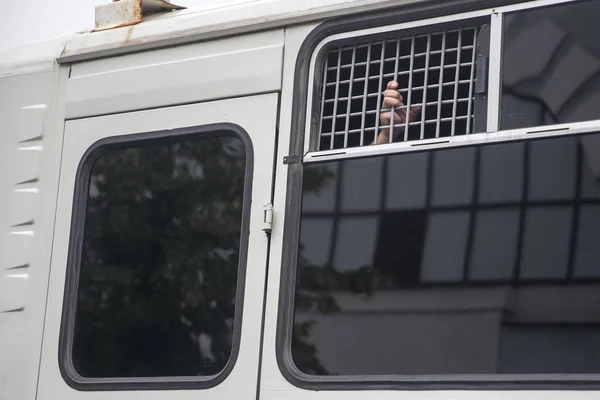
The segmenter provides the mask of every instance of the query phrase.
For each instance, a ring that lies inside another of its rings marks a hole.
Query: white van
[[[192,400],[363,400],[443,400],[599,399],[600,379],[600,2],[595,0],[322,0],[316,1],[242,0],[153,15],[134,25],[73,35],[0,53],[0,399],[15,400]],[[382,102],[391,92],[396,98],[393,114]]]

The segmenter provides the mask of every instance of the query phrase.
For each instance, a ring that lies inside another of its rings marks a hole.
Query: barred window
[[[457,27],[422,30],[415,32],[398,31],[378,39],[357,41],[351,45],[341,43],[332,47],[325,56],[321,91],[322,103],[319,131],[319,150],[329,150],[367,145],[375,141],[381,129],[394,128],[395,135],[389,135],[390,141],[409,141],[468,134],[474,132],[476,66],[478,57],[477,44],[481,26],[465,24]],[[404,106],[397,107],[385,126],[378,117],[380,112],[389,112],[391,109],[383,109],[383,91],[391,80],[398,82],[398,89],[403,98]],[[399,120],[395,115],[418,107],[421,111],[414,120]]]

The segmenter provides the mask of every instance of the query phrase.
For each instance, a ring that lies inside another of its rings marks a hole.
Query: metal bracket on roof
[[[143,16],[160,12],[183,9],[184,7],[172,4],[167,0],[114,0],[110,3],[96,6],[95,11],[95,27],[94,31],[99,31],[137,24],[142,21]]]

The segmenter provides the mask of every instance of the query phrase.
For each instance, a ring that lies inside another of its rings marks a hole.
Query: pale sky
[[[4,0],[0,12],[0,50],[17,45],[47,40],[68,33],[90,28],[94,26],[94,7],[99,4],[111,2],[113,0]],[[204,0],[171,0],[172,3],[189,7],[207,2]],[[217,0],[209,0],[213,3]]]

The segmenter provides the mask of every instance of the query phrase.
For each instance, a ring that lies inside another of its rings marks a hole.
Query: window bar
[[[460,67],[462,36],[463,31],[461,27],[458,32],[457,57],[457,65],[455,75],[454,98],[452,118],[451,129],[451,136],[455,136],[455,130],[456,124],[455,122],[457,110],[457,102],[459,82],[460,72]]]
[[[409,69],[410,73],[409,76],[409,80],[407,96],[407,102],[406,106],[407,114],[410,109],[411,105],[411,100],[412,84],[413,72],[412,74],[414,64],[415,44],[415,36],[412,36],[411,41],[411,53]],[[409,118],[405,118],[404,141],[408,141]]]
[[[442,51],[440,50],[431,50],[430,55],[442,54]],[[457,48],[448,48],[445,52],[449,53],[457,51]],[[461,50],[467,50],[473,48],[472,44],[467,46],[463,46]],[[410,54],[405,56],[400,56],[399,59],[402,60],[410,59]],[[384,58],[384,62],[388,62],[395,61],[395,59],[391,57],[389,58]],[[357,62],[355,66],[363,66],[367,64],[366,62]],[[425,56],[427,53],[415,53],[415,57]],[[351,67],[349,63],[341,66],[342,69]],[[335,66],[331,67],[328,67],[328,71],[332,71],[337,70]],[[370,63],[373,64],[378,64],[380,60],[371,60]],[[357,45],[357,48],[362,46]]]
[[[447,100],[442,100],[440,104],[436,101],[429,101],[425,104],[421,103],[414,104],[414,106],[429,106],[441,104],[451,104],[455,101],[452,99]],[[366,110],[365,113],[367,115],[374,114],[379,112],[379,110]],[[358,116],[362,115],[362,111],[355,112],[351,112],[349,116]],[[458,104],[459,103],[467,102],[469,98],[461,98],[457,99]],[[334,117],[330,115],[322,117],[325,120],[329,120]],[[437,121],[433,120],[427,120],[424,122],[428,123]],[[339,114],[338,117],[345,117],[347,114]],[[461,118],[461,116],[457,116],[457,120]],[[384,109],[381,111],[386,111],[389,109]],[[402,110],[405,107],[400,107]],[[344,98],[340,99],[344,101]],[[415,125],[412,122],[411,125]],[[324,133],[327,135],[329,133]]]
[[[335,130],[336,126],[337,107],[339,98],[339,88],[340,76],[342,53],[341,46],[338,51],[338,57],[336,77],[335,96],[334,100],[333,113],[332,127],[330,141],[330,149],[333,149],[334,147]]]
[[[444,74],[445,58],[446,36],[446,31],[443,32],[442,41],[441,55],[440,66],[440,73],[438,89],[438,104],[437,115],[436,134],[436,138],[438,138],[440,133],[441,119],[442,91]]]
[[[468,116],[464,115],[460,115],[462,116],[457,116],[454,120],[460,121],[461,120],[466,120]],[[351,134],[355,133],[359,133],[361,132],[361,128],[358,128],[349,130],[350,135]],[[454,119],[451,117],[443,117],[445,118],[441,118],[441,122],[449,122],[453,120]],[[426,125],[433,124],[437,123],[437,120],[433,119],[429,120],[426,120],[425,123]],[[364,132],[369,132],[375,130],[375,132],[377,132],[375,127],[366,127]],[[421,121],[417,121],[417,122],[410,123],[409,126],[419,126],[421,125]]]
[[[353,44],[350,44],[346,45],[341,45],[341,47],[342,51],[349,50],[351,50],[354,45]],[[448,33],[456,33],[458,32],[460,28],[456,28],[448,29],[444,30]],[[369,44],[364,43],[359,43],[356,45],[358,49],[369,46],[367,45]],[[434,34],[442,32],[442,30],[432,32],[430,33]],[[568,0],[558,0],[559,2],[562,1],[570,1]],[[422,34],[418,36],[425,36],[425,34]],[[425,53],[420,53],[421,55],[425,55]],[[390,58],[390,62],[394,60]]]
[[[400,58],[400,45],[401,41],[398,36],[396,39],[396,53],[394,71],[394,81],[397,82],[398,80],[399,56]],[[395,126],[394,122],[395,116],[395,108],[391,106],[390,113],[390,128],[388,136],[388,143],[392,143],[393,139]],[[396,90],[398,91],[400,90],[399,85]]]
[[[381,44],[381,49],[380,66],[377,95],[377,110],[381,109],[381,98],[382,90],[381,92],[383,77],[384,64],[385,52],[385,46],[386,42],[384,39]],[[373,143],[377,144],[377,140],[379,128],[379,116],[376,116],[375,125],[374,135],[374,139]]]
[[[360,141],[360,146],[364,146],[364,138],[366,118],[367,112],[366,108],[367,104],[368,85],[369,69],[370,71],[371,52],[372,42],[369,43],[367,50],[367,61],[365,75],[365,82],[363,95],[362,114],[361,124]]]
[[[354,67],[356,59],[356,46],[354,46],[352,52],[352,61],[350,73],[350,79],[348,91],[348,95],[349,99],[347,101],[346,117],[344,135],[344,144],[343,148],[347,148],[348,144],[348,139],[349,133],[348,133],[350,121],[350,115],[352,100],[351,101],[352,95],[353,84],[354,72],[355,68]]]
[[[415,52],[414,57],[426,56],[427,52],[422,52],[424,53],[416,53]],[[400,60],[406,60],[410,59],[410,55],[403,55],[405,56],[400,56]],[[457,48],[450,48],[445,51],[449,52],[453,52],[457,51]],[[441,50],[435,50],[430,53],[432,55],[441,53]],[[393,61],[395,60],[391,57],[389,58],[385,58],[384,61],[386,62]],[[469,45],[467,46],[463,46],[462,49],[464,50],[472,48],[472,47],[473,46]],[[376,63],[376,61],[373,62]]]
[[[325,66],[323,76],[323,81],[321,101],[321,105],[319,127],[319,132],[322,137],[323,133],[323,127],[324,115],[325,101],[327,85],[327,76],[328,66],[329,56],[325,57]],[[318,147],[320,147],[319,143]],[[320,139],[319,142],[320,143]]]
[[[467,67],[471,65],[471,61],[467,62],[464,62],[459,65],[457,64],[449,64],[443,67],[444,69],[457,67],[458,66],[463,67]],[[410,71],[399,71],[397,76],[410,75]],[[389,73],[383,75],[384,78],[389,77],[387,78],[392,78],[394,75],[393,71]],[[441,68],[437,66],[429,67],[429,71],[436,71]],[[425,72],[425,68],[415,68],[413,72]],[[367,79],[365,78],[356,78],[353,82],[361,82]],[[344,83],[348,83],[351,81],[348,79],[340,80],[340,84]],[[326,86],[335,86],[335,82],[328,82]],[[368,79],[375,79],[380,78],[377,76],[373,76]],[[361,63],[356,63],[357,68]]]
[[[455,118],[457,121],[462,120],[466,120],[468,115],[459,115]],[[425,120],[425,125],[438,123],[436,119]],[[422,121],[417,121],[415,122],[410,122],[408,126],[420,126]],[[452,120],[452,117],[445,117],[441,118],[441,122],[448,122]],[[348,132],[353,133],[360,132],[362,128],[358,128],[352,129]],[[369,131],[375,128],[373,127],[365,127],[365,131]],[[359,115],[359,113],[352,113],[351,116]],[[415,106],[422,106],[418,102]],[[342,114],[337,117],[342,117],[346,116]],[[326,132],[325,136],[329,136],[330,134]],[[396,125],[399,126],[404,126],[403,122],[402,125]],[[384,109],[386,111],[390,109]]]
[[[471,62],[464,62],[459,65],[455,64],[449,64],[444,67],[445,69],[459,66],[462,67],[471,65]],[[410,73],[409,71],[403,72],[398,71],[397,76],[409,75]],[[412,72],[426,72],[425,68],[417,68]],[[439,70],[441,68],[438,66],[429,67],[429,71]],[[382,76],[387,77],[393,77],[395,73],[387,73]],[[356,78],[355,81],[356,82],[364,81],[366,78]],[[340,84],[349,83],[348,79],[344,80],[340,80]],[[326,86],[334,86],[336,82],[329,82]],[[378,79],[378,76],[373,76],[368,79]],[[360,66],[360,63],[356,63],[356,66]]]
[[[427,105],[427,96],[428,74],[429,64],[430,60],[431,40],[431,33],[429,33],[427,37],[427,48],[425,64],[425,68],[423,96],[422,103]],[[420,140],[424,139],[425,129],[426,106],[421,106],[421,121]],[[409,109],[406,109],[406,116],[408,120],[409,114]]]
[[[442,87],[450,86],[454,86],[455,82],[453,81],[451,82],[447,82],[442,84]],[[459,80],[458,84],[467,84],[469,83],[469,79],[464,79],[466,80]],[[362,99],[362,95],[356,95],[351,97],[351,99]],[[379,95],[378,93],[371,93],[366,96],[369,97],[375,97]],[[423,86],[416,86],[411,88],[414,90],[418,90],[423,89]],[[430,88],[440,87],[439,86],[438,84],[433,84],[428,86]],[[324,103],[329,103],[334,102],[334,99],[329,99],[324,101],[326,102]],[[341,100],[345,100],[349,98],[347,97],[342,97],[338,99]],[[457,101],[461,101],[463,99],[457,99]]]
[[[467,114],[469,118],[467,120],[466,130],[466,134],[471,134],[471,123],[473,119],[472,112],[473,94],[473,90],[475,74],[476,55],[477,43],[477,27],[474,30],[472,57],[471,64],[471,69],[468,100],[468,107]]]

